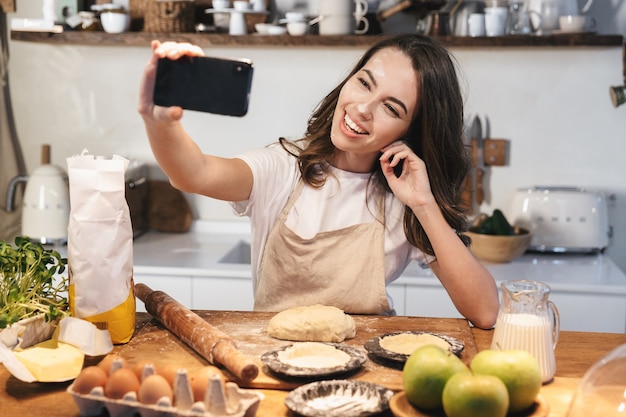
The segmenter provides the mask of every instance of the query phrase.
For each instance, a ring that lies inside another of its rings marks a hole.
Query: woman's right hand
[[[153,95],[158,59],[163,58],[167,58],[175,60],[183,56],[203,56],[204,54],[200,47],[187,43],[166,42],[162,43],[157,40],[153,40],[151,44],[152,50],[152,55],[145,67],[140,86],[138,110],[144,119],[150,119],[161,122],[168,122],[181,120],[183,109],[177,106],[167,107],[156,106],[153,101]]]

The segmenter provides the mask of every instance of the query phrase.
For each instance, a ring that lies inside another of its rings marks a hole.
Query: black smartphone
[[[158,60],[153,99],[155,104],[161,106],[179,106],[185,109],[224,115],[242,117],[247,113],[253,73],[252,61],[241,59],[229,59],[199,56],[195,57],[184,56],[176,60],[164,58]]]

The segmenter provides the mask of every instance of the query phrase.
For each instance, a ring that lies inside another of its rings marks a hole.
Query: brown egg
[[[74,381],[73,386],[74,391],[80,394],[88,394],[96,387],[104,387],[107,381],[107,374],[103,369],[97,366],[88,366],[81,370],[81,371]]]
[[[194,397],[194,401],[204,401],[205,392],[206,392],[211,376],[218,375],[221,381],[221,384],[224,385],[225,378],[221,370],[214,366],[209,365],[202,368],[195,372],[191,377],[191,384],[192,390]]]
[[[164,365],[160,366],[156,369],[157,374],[158,374],[164,377],[168,382],[171,386],[174,386],[178,370],[181,368],[175,365],[169,364],[168,365]]]
[[[111,366],[114,360],[117,359],[121,360],[122,364],[122,368],[127,366],[126,360],[121,356],[117,354],[110,354],[106,356],[105,356],[97,366],[100,367],[109,375],[110,373]]]
[[[139,402],[147,404],[156,404],[161,398],[165,397],[169,398],[170,402],[173,400],[173,391],[171,386],[163,376],[156,374],[152,374],[144,379],[142,382],[138,392],[138,398]]]
[[[143,373],[144,367],[147,365],[151,364],[154,366],[152,362],[147,360],[143,360],[129,366],[133,371],[139,380],[141,381]]]
[[[104,395],[109,398],[120,399],[126,394],[130,392],[137,392],[140,387],[140,383],[134,372],[128,368],[122,368],[117,370],[110,375],[104,388]]]

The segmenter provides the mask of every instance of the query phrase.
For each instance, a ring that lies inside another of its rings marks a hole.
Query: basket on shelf
[[[131,20],[131,30],[149,32],[193,32],[195,23],[195,7],[194,0],[130,0],[129,4]]]

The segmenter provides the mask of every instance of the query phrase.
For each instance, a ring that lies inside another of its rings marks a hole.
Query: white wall
[[[487,198],[482,211],[508,207],[514,188],[529,185],[578,185],[606,190],[618,197],[611,205],[611,222],[615,229],[615,235],[609,254],[626,271],[626,168],[626,105],[614,109],[609,98],[609,85],[622,85],[622,52],[620,47],[568,48],[456,48],[451,50],[460,63],[462,81],[467,99],[466,114],[488,116],[491,126],[491,137],[510,139],[511,155],[509,166],[491,168]],[[40,145],[51,143],[53,163],[65,166],[65,158],[86,148],[94,154],[110,155],[114,153],[150,162],[154,161],[136,107],[138,84],[143,66],[150,54],[149,47],[63,46],[11,41],[10,46],[10,82],[17,127],[29,170],[39,165]],[[297,137],[303,133],[310,112],[320,99],[343,77],[364,50],[360,48],[216,48],[204,51],[210,55],[251,58],[256,64],[249,113],[242,119],[187,112],[183,122],[204,151],[227,157],[274,141],[280,136]],[[234,219],[225,203],[194,196],[195,216],[204,219]],[[612,13],[621,24],[614,33],[626,33],[624,26],[626,5],[620,0],[595,0],[616,8]],[[18,0],[18,13],[10,17],[37,17],[40,9],[25,0]]]

